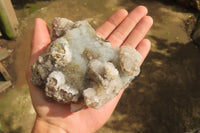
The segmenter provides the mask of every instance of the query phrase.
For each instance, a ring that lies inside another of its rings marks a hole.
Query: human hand
[[[47,47],[50,43],[50,36],[48,28],[46,23],[41,19],[39,18],[35,20],[35,25],[33,37],[32,42],[32,47],[30,60],[29,67],[27,71],[27,80],[30,88],[30,92],[33,105],[37,114],[36,120],[32,132],[35,133],[43,133],[47,132],[49,133],[53,132],[60,133],[85,133],[94,132],[102,126],[108,119],[112,113],[116,106],[123,92],[123,90],[113,99],[97,110],[92,108],[86,108],[74,113],[70,113],[70,106],[65,104],[58,103],[47,101],[42,90],[30,83],[31,72],[30,69],[30,65],[34,63]],[[146,16],[147,10],[144,6],[140,6],[134,9],[129,15],[126,10],[122,9],[113,14],[110,18],[99,27],[96,31],[101,37],[111,42],[112,45],[115,46],[129,45],[137,50],[142,56],[142,63],[148,53],[150,49],[150,41],[147,39],[143,39],[146,34],[149,30],[153,23],[152,17]]]

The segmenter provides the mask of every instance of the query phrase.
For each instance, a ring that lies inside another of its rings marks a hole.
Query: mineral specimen
[[[71,110],[74,111],[78,110],[84,106],[87,106],[98,109],[118,94],[120,90],[126,88],[133,79],[139,74],[140,70],[141,55],[134,49],[129,46],[116,47],[112,47],[110,43],[102,38],[96,34],[95,30],[89,25],[87,21],[81,21],[73,22],[67,19],[63,18],[55,18],[52,23],[53,29],[53,35],[51,43],[46,50],[31,67],[32,73],[31,79],[32,83],[44,89],[46,96],[52,98],[58,102],[71,104]]]

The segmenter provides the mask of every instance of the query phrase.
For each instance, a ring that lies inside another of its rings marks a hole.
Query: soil
[[[142,66],[140,76],[136,78],[123,95],[116,109],[111,117],[108,121],[97,133],[142,133],[181,133],[186,132],[191,133],[199,130],[200,120],[200,60],[200,51],[193,43],[190,37],[192,25],[196,21],[195,17],[195,13],[171,3],[168,4],[152,0],[100,0],[75,0],[71,1],[61,0],[55,0],[53,1],[36,1],[31,7],[29,3],[25,3],[23,7],[17,6],[16,11],[20,24],[19,28],[20,34],[16,41],[3,41],[0,39],[4,46],[14,50],[13,63],[10,63],[8,71],[11,73],[16,73],[16,82],[13,88],[1,95],[0,102],[0,133],[5,133],[9,132],[18,133],[23,133],[30,132],[35,118],[35,113],[31,103],[28,86],[25,77],[25,72],[29,58],[31,40],[33,31],[34,21],[36,17],[42,18],[51,26],[52,19],[57,16],[64,17],[74,20],[87,19],[95,28],[105,21],[113,12],[121,8],[124,8],[130,11],[139,5],[145,5],[149,10],[149,15],[153,17],[154,21],[154,25],[145,38],[151,39],[152,47],[150,53]]]

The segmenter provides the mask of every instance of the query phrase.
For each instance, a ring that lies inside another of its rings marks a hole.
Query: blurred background
[[[128,10],[129,12],[139,5],[143,5],[147,7],[149,11],[148,15],[152,16],[154,20],[154,25],[145,37],[151,40],[152,44],[151,50],[147,58],[141,68],[141,73],[126,90],[113,114],[109,120],[97,133],[200,133],[200,19],[200,0],[106,0],[12,0],[12,3],[19,23],[16,37],[11,38],[7,37],[3,31],[0,35],[0,91],[0,133],[27,133],[31,131],[35,117],[35,113],[31,103],[28,86],[25,77],[25,72],[29,58],[31,40],[33,32],[34,23],[34,19],[38,17],[43,18],[48,24],[51,32],[51,22],[54,17],[65,17],[74,21],[86,19],[95,29],[101,24],[113,13],[117,10],[123,8]]]

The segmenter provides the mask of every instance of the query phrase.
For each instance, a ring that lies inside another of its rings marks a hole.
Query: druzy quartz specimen
[[[98,109],[110,100],[114,98],[118,94],[121,89],[125,89],[134,78],[136,76],[139,74],[140,70],[141,55],[134,49],[129,46],[121,46],[120,48],[111,46],[110,42],[104,40],[99,36],[97,35],[95,31],[90,25],[87,21],[81,21],[73,22],[65,18],[58,18],[58,17],[53,20],[52,24],[53,30],[52,41],[51,43],[42,55],[39,56],[37,61],[31,66],[32,73],[31,82],[36,85],[45,90],[46,96],[52,98],[58,102],[71,104],[71,111],[75,111],[85,106],[86,106]]]

